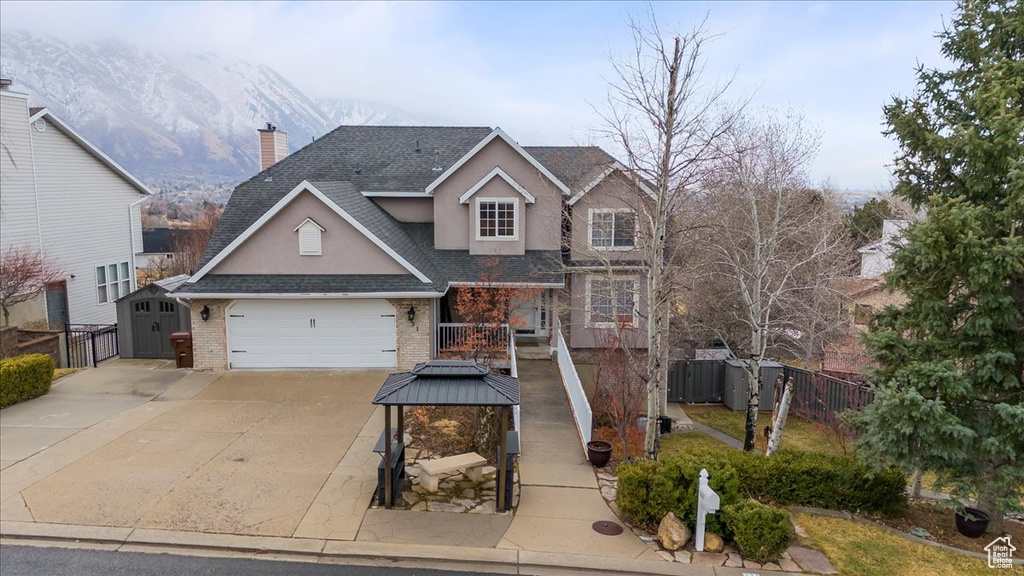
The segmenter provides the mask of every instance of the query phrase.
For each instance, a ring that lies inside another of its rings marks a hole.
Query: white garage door
[[[346,300],[268,300],[238,301],[227,310],[227,339],[230,367],[236,368],[394,368],[397,360],[395,310],[386,300],[370,299]]]

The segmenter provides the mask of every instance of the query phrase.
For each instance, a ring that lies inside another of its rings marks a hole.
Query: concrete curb
[[[523,550],[423,545],[401,545],[372,542],[334,541],[315,539],[249,536],[158,530],[2,521],[0,525],[0,538],[11,544],[24,543],[78,546],[84,544],[113,545],[126,551],[235,556],[242,554],[298,561],[420,567],[443,567],[454,570],[471,570],[517,574],[521,571],[536,574],[639,574],[665,576],[722,576],[740,574],[736,569],[646,560],[588,556]],[[758,575],[785,574],[759,570]]]
[[[987,555],[957,548],[910,534],[875,521],[860,517],[847,512],[799,506],[790,506],[786,508],[792,513],[822,516],[843,519],[875,527],[913,542],[941,549],[953,553],[973,558],[987,561]],[[1024,559],[1013,559],[1011,563],[1015,566],[1024,566]]]

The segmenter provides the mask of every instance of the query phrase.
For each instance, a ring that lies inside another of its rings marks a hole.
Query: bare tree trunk
[[[772,425],[771,434],[768,440],[766,450],[766,457],[770,457],[780,448],[782,434],[788,417],[788,412],[792,399],[793,382],[792,377],[786,378],[780,403]]]
[[[921,496],[923,474],[923,470],[919,468],[914,472],[912,482],[912,498],[920,498]]]

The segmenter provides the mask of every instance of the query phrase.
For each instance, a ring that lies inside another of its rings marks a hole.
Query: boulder
[[[710,532],[706,532],[704,540],[704,551],[715,553],[722,552],[724,549],[724,540],[719,536]]]
[[[673,551],[678,550],[684,546],[691,536],[691,530],[677,518],[673,512],[668,512],[662,520],[659,526],[658,533],[658,538],[661,544],[666,550]]]

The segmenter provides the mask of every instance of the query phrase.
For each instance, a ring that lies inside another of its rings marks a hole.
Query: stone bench
[[[467,477],[474,482],[480,482],[483,475],[482,471],[487,459],[474,452],[454,456],[432,460],[425,460],[417,462],[420,468],[419,485],[429,492],[438,492],[439,475],[463,469]]]

